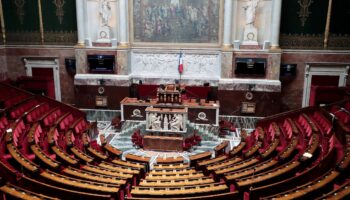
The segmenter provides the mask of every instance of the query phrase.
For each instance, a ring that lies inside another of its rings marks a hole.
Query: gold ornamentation
[[[17,14],[20,21],[20,24],[23,24],[23,20],[25,13],[23,9],[25,2],[26,4],[25,0],[15,0],[14,2],[17,9]]]
[[[281,34],[280,37],[280,44],[281,48],[290,49],[323,49],[323,43],[324,35],[322,34]]]
[[[63,7],[65,3],[65,1],[63,0],[53,0],[53,3],[56,7],[56,15],[58,18],[60,24],[62,24],[63,19],[64,15],[64,12]]]
[[[26,44],[30,45],[35,44],[41,44],[41,36],[39,31],[30,32],[28,31],[19,31],[13,32],[7,31],[6,34],[7,38],[6,43],[9,44],[17,45]]]
[[[44,36],[45,34],[45,44],[58,45],[75,45],[78,39],[77,38],[77,32],[75,31],[45,31]]]
[[[314,2],[311,0],[298,0],[298,4],[300,5],[300,11],[298,13],[299,18],[300,18],[301,24],[304,28],[306,22],[308,18],[311,13],[309,10],[309,6]]]
[[[328,45],[328,49],[334,49],[345,50],[350,48],[350,35],[348,34],[331,34],[329,38]]]

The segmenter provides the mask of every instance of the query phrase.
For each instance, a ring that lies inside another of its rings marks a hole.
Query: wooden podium
[[[183,150],[182,145],[183,141],[183,137],[167,136],[161,136],[145,135],[144,138],[144,149],[147,150],[169,151],[177,151],[182,152]]]

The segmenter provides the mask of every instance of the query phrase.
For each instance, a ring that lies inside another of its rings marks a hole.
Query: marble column
[[[232,0],[225,0],[224,13],[224,25],[223,42],[223,47],[226,48],[230,48],[232,45],[232,9]]]
[[[272,9],[271,28],[271,49],[279,49],[279,36],[280,32],[281,14],[282,4],[282,0],[273,0],[272,5],[273,6]]]
[[[120,33],[119,46],[128,46],[128,32],[127,27],[128,29],[127,22],[128,22],[127,13],[128,7],[127,0],[119,0],[119,27]]]
[[[84,1],[82,0],[76,0],[76,12],[77,22],[78,36],[78,40],[77,44],[83,46],[85,37],[84,39],[85,34],[84,27]]]

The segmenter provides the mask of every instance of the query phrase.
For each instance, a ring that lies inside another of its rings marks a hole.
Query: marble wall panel
[[[12,47],[10,48],[6,48],[6,62],[8,73],[9,78],[14,80],[21,76],[25,76],[26,74],[25,68],[23,60],[24,57],[55,57],[59,58],[59,65],[61,88],[61,92],[62,102],[70,104],[74,103],[74,92],[73,75],[69,74],[66,69],[65,64],[65,58],[72,57],[76,56],[73,48],[64,47],[60,48],[30,47],[22,48],[24,47]]]
[[[292,109],[297,109],[302,106],[303,92],[304,83],[305,69],[306,63],[316,62],[331,62],[350,63],[350,52],[334,51],[286,51],[282,53],[281,62],[283,64],[297,64],[297,69],[296,76],[292,77],[281,77],[282,87],[282,96],[281,100],[282,104],[282,111],[286,111]],[[349,84],[350,80],[348,79],[347,83]]]

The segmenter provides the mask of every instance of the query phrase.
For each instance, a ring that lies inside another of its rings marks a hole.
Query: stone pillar
[[[85,20],[84,19],[84,8],[85,8],[84,4],[84,0],[76,0],[76,11],[78,35],[78,40],[77,44],[83,46],[84,44],[84,35],[85,37],[84,24]]]
[[[223,45],[224,48],[228,48],[232,47],[232,11],[232,0],[225,0],[224,13],[224,22]]]
[[[282,4],[282,0],[273,0],[272,5],[272,9],[271,28],[271,49],[279,49],[279,36],[280,32],[281,14]]]
[[[127,27],[128,19],[127,15],[128,5],[127,0],[119,0],[119,26],[120,34],[119,45],[122,46],[128,46],[128,25]]]

